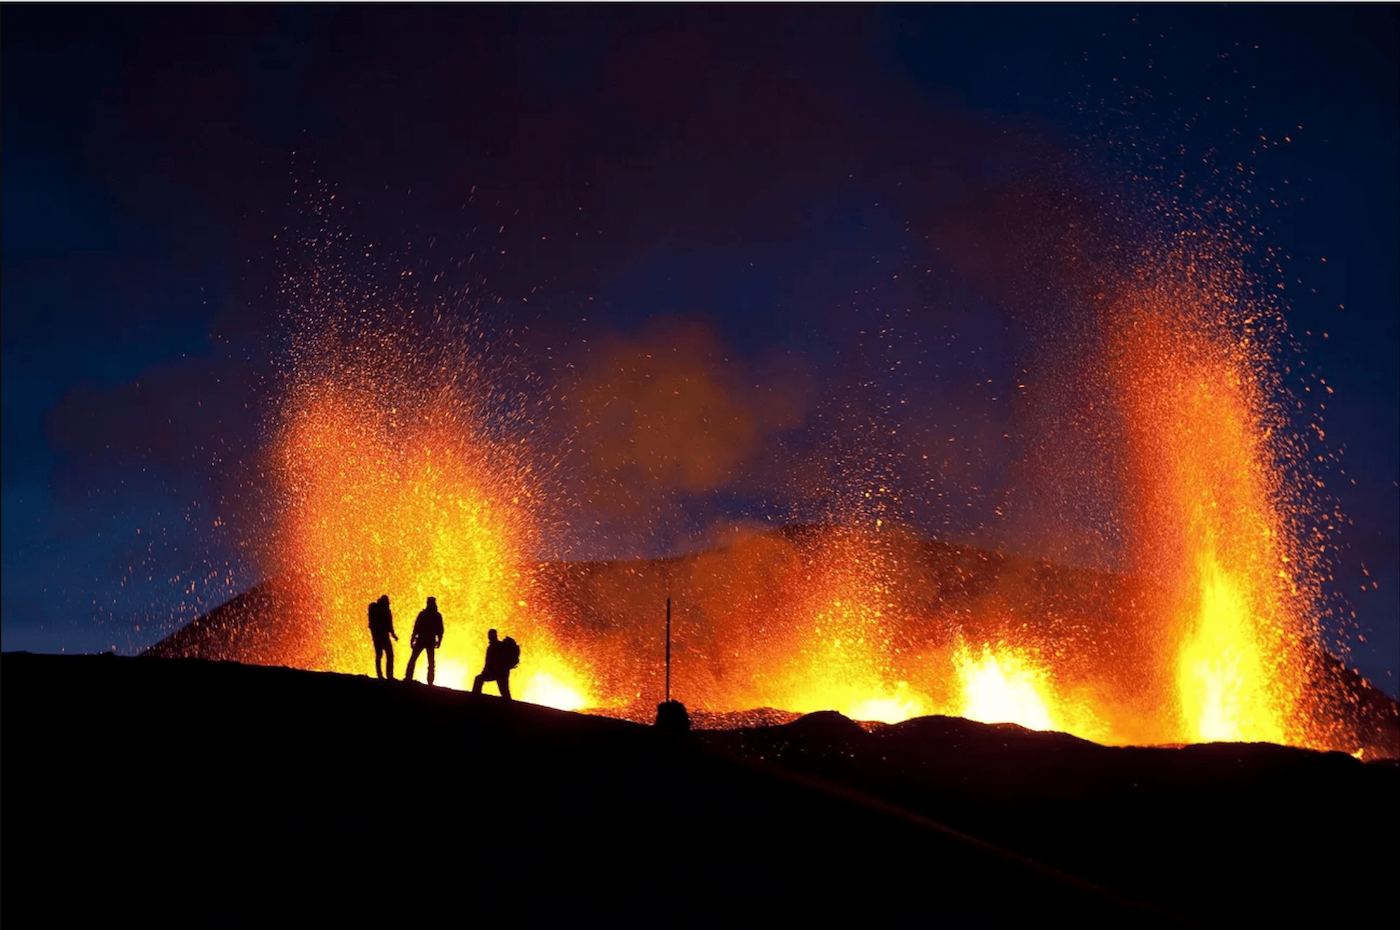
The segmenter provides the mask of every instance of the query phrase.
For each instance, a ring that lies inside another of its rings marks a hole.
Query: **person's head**
[[[435,597],[429,596],[427,599],[427,608],[434,610],[438,609]]]
[[[497,630],[495,629],[490,629],[488,632],[488,638],[490,642],[496,642],[498,637]]]
[[[378,600],[379,603],[383,605],[389,605],[390,601],[388,594],[382,594]]]

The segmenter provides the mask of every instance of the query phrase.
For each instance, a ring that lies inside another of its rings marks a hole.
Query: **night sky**
[[[898,517],[930,535],[1111,570],[1121,564],[1096,481],[1051,480],[1060,461],[1037,435],[1047,410],[1007,400],[1021,380],[1053,392],[1056,368],[1073,355],[1076,314],[1045,295],[1059,283],[1035,260],[1057,236],[1067,203],[1104,229],[1111,205],[1144,229],[1173,204],[1216,217],[1224,203],[1256,229],[1256,273],[1284,284],[1290,390],[1327,380],[1317,472],[1350,521],[1335,529],[1334,603],[1356,615],[1351,662],[1393,696],[1400,648],[1400,393],[1398,18],[1395,6],[557,7],[7,7],[3,17],[3,648],[137,652],[192,615],[259,581],[256,457],[267,444],[296,301],[284,276],[315,263],[318,227],[365,259],[354,292],[392,295],[392,305],[475,320],[505,378],[533,385],[554,417],[539,427],[563,464],[546,558],[653,556],[705,544],[719,525],[821,519],[841,510],[828,489],[899,485]],[[564,400],[606,382],[618,362],[654,352],[710,381],[735,429],[701,438],[694,456],[612,468]],[[913,452],[951,442],[936,470]],[[1318,400],[1302,393],[1301,431]]]

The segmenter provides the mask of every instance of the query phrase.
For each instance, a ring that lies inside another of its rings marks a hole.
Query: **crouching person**
[[[481,694],[483,682],[492,681],[497,683],[502,697],[506,700],[511,700],[509,683],[510,671],[519,665],[520,648],[513,638],[507,637],[503,640],[498,639],[497,630],[491,629],[488,633],[488,644],[483,671],[474,679],[473,694]]]

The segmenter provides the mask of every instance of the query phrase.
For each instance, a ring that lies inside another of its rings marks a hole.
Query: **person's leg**
[[[385,677],[391,681],[394,677],[393,673],[394,653],[393,648],[391,643],[386,642],[384,649],[385,655]]]
[[[376,677],[382,679],[383,675],[381,669],[381,659],[383,651],[382,646],[376,641],[374,645],[375,651],[375,665]]]
[[[479,674],[475,677],[472,690],[472,694],[481,694],[484,680],[484,676]]]
[[[410,657],[407,664],[404,676],[404,680],[409,681],[413,679],[417,659],[422,650],[421,646],[414,645],[411,650]]]
[[[427,660],[427,684],[432,685],[435,679],[435,648],[431,646],[426,648]]]
[[[501,695],[504,700],[509,701],[512,699],[509,685],[509,672],[505,672],[498,680],[498,684]]]

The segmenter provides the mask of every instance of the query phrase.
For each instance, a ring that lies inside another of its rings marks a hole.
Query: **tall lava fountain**
[[[535,579],[537,493],[528,452],[514,427],[523,412],[497,381],[483,376],[483,357],[471,348],[481,335],[468,326],[416,321],[413,311],[320,267],[290,284],[294,299],[292,365],[267,465],[279,515],[269,553],[269,574],[279,580],[296,624],[281,646],[284,663],[315,669],[360,673],[365,669],[367,604],[381,593],[389,593],[401,642],[395,658],[402,673],[415,616],[431,595],[446,619],[446,634],[437,655],[436,683],[455,688],[469,687],[481,663],[487,629],[496,628],[530,643],[530,666],[516,679],[515,692],[525,700],[571,709],[604,703],[591,693],[584,657],[564,654]]]
[[[340,380],[296,386],[275,455],[287,505],[283,531],[288,570],[293,573],[305,635],[295,664],[330,670],[359,671],[364,667],[364,629],[352,620],[365,612],[367,592],[393,592],[398,629],[404,633],[400,656],[405,653],[414,616],[431,595],[452,622],[437,657],[437,680],[448,687],[468,687],[480,661],[487,627],[509,630],[532,644],[531,670],[516,687],[522,699],[564,707],[594,704],[576,665],[558,652],[527,560],[533,528],[529,486],[513,468],[511,452],[481,435],[447,389],[408,410],[397,406],[404,398],[384,399],[373,386]]]
[[[1234,740],[1309,744],[1308,645],[1318,642],[1316,568],[1319,550],[1307,551],[1289,476],[1301,464],[1277,398],[1279,327],[1276,317],[1242,296],[1244,275],[1227,259],[1191,261],[1180,252],[1169,255],[1121,291],[1111,314],[1111,371],[1126,427],[1128,492],[1131,500],[1133,553],[1137,570],[1166,584],[1170,606],[1159,627],[1165,663],[1172,669],[1180,741]]]
[[[382,592],[392,597],[403,654],[415,614],[432,595],[448,622],[436,681],[457,689],[470,685],[491,626],[517,638],[524,647],[515,693],[531,702],[644,717],[661,694],[661,605],[675,599],[675,690],[698,712],[838,710],[858,719],[892,722],[934,712],[1061,731],[1116,744],[1252,740],[1353,749],[1347,723],[1327,709],[1318,621],[1325,540],[1315,536],[1300,486],[1307,464],[1281,398],[1282,315],[1255,294],[1235,245],[1186,236],[1187,247],[1164,250],[1134,274],[1102,275],[1091,314],[1099,338],[1075,360],[1099,388],[1088,424],[1113,443],[1131,573],[1118,575],[929,539],[889,514],[872,518],[857,505],[831,523],[736,529],[716,546],[672,558],[549,562],[541,533],[565,511],[587,512],[588,500],[560,501],[558,423],[536,382],[506,378],[485,358],[504,344],[446,311],[416,312],[318,272],[296,298],[303,305],[267,466],[278,515],[266,548],[292,626],[273,646],[220,655],[362,674],[372,663],[365,607]],[[575,401],[589,405],[579,423],[605,423],[614,409],[654,411],[638,428],[658,474],[685,473],[665,463],[664,415],[693,381],[711,384],[704,370],[656,364],[643,346],[644,365],[619,356],[625,378],[604,372]],[[824,488],[834,497],[857,501],[889,488]],[[608,444],[609,462],[635,448],[625,430]],[[684,430],[705,428],[703,408],[684,418]],[[691,339],[681,328],[656,338]]]

